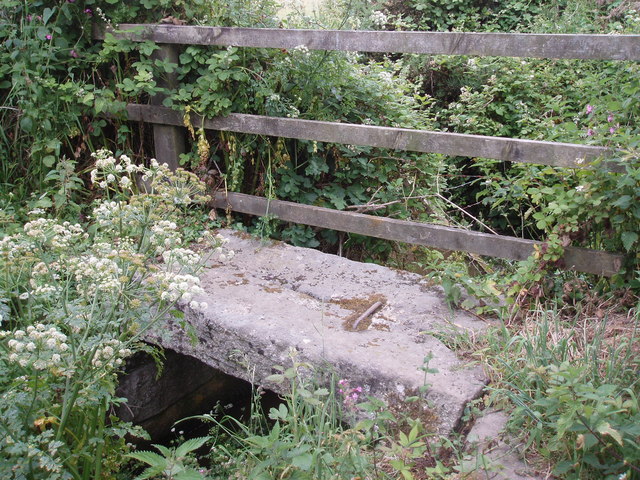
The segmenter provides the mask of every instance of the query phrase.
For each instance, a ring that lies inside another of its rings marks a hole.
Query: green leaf
[[[614,439],[619,445],[623,446],[623,440],[620,432],[612,428],[608,422],[604,422],[597,426],[596,430],[603,435],[607,435]]]
[[[33,122],[31,118],[27,116],[24,116],[20,121],[20,128],[26,132],[30,132],[32,130],[33,126]]]
[[[140,451],[125,455],[128,457],[148,464],[152,466],[161,466],[164,468],[166,464],[166,459],[162,456],[154,452],[148,451]]]
[[[176,474],[173,478],[176,480],[201,480],[205,477],[201,474],[197,471],[193,469],[186,469]]]
[[[292,459],[292,465],[304,471],[308,471],[311,467],[313,462],[313,455],[309,453],[305,453],[297,456]]]
[[[284,380],[284,376],[281,374],[274,374],[265,378],[266,381],[269,382],[273,382],[279,384],[283,382]]]
[[[616,201],[611,204],[622,209],[628,209],[631,203],[631,196],[627,195],[622,195],[624,196],[619,197]]]
[[[406,466],[404,461],[399,459],[394,459],[396,460],[392,460],[389,462],[392,467],[398,471],[406,470]]]
[[[363,430],[365,431],[369,430],[374,427],[375,423],[373,420],[369,419],[364,419],[366,420],[362,420],[356,424],[355,429],[358,430]]]
[[[626,251],[630,252],[633,246],[638,240],[638,233],[636,232],[630,231],[626,231],[621,233],[621,239],[624,247]]]
[[[55,12],[55,6],[52,10],[52,8],[45,8],[43,11],[42,20],[44,25],[46,25]]]
[[[153,446],[159,450],[161,454],[164,458],[168,458],[172,456],[172,450],[165,446],[161,445],[153,444]]]
[[[50,168],[51,167],[55,164],[55,157],[52,155],[48,155],[43,158],[43,163],[45,166]]]
[[[202,447],[205,443],[211,439],[210,435],[205,437],[199,437],[190,439],[186,441],[177,448],[175,452],[175,457],[183,457],[188,453],[198,449],[198,448]]]
[[[562,461],[557,464],[553,471],[555,475],[562,475],[567,473],[574,468],[574,462],[568,461]]]

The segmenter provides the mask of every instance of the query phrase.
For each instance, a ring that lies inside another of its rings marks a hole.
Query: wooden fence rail
[[[541,245],[541,242],[506,236],[481,233],[450,227],[369,215],[283,201],[243,194],[218,192],[213,200],[212,205],[217,208],[227,209],[256,216],[265,216],[269,215],[284,221],[353,233],[384,239],[450,250],[456,250],[488,256],[517,260],[524,260],[534,253],[534,245]],[[607,276],[615,274],[621,267],[622,257],[616,254],[573,247],[566,247],[562,261],[562,268]]]
[[[612,150],[602,147],[486,136],[385,127],[243,114],[231,114],[224,117],[203,119],[191,114],[191,121],[194,127],[216,130],[336,143],[429,153],[437,153],[455,156],[480,157],[514,162],[529,163],[572,168],[590,168],[589,163],[600,157],[612,154]],[[166,125],[183,126],[183,115],[179,112],[166,107],[148,105],[128,104],[127,110],[130,120]],[[624,172],[624,166],[611,160],[605,166],[611,171]]]
[[[159,43],[189,45],[207,45],[290,49],[303,44],[309,49],[390,53],[438,54],[449,55],[475,55],[540,58],[617,60],[640,60],[640,35],[545,34],[468,33],[460,32],[353,31],[339,30],[304,30],[165,25],[123,24],[113,33],[116,37],[139,41],[150,40]],[[105,30],[97,30],[95,36],[99,39],[105,39]]]
[[[578,35],[424,32],[381,32],[266,29],[127,24],[114,31],[95,30],[94,38],[105,39],[108,34],[136,41],[150,40],[160,43],[165,56],[175,58],[177,45],[209,45],[290,49],[302,44],[310,49],[372,52],[502,56],[571,59],[640,60],[640,35]],[[603,147],[429,131],[241,114],[235,113],[224,117],[201,119],[192,115],[192,125],[207,129],[356,145],[457,156],[479,157],[573,168],[588,168],[591,161],[612,155],[616,152]],[[461,229],[334,210],[235,193],[218,193],[213,202],[213,206],[253,215],[271,215],[285,221],[371,236],[379,238],[516,260],[526,259],[540,242],[513,237],[475,232]],[[624,255],[573,247],[566,247],[562,261],[564,268],[607,276],[620,271]],[[129,119],[147,122],[165,129],[154,134],[164,136],[167,128],[181,129],[183,122],[183,115],[153,101],[154,105],[127,105]],[[175,165],[180,151],[159,151],[163,144],[161,138],[156,143],[156,155],[161,162],[165,157]],[[606,161],[605,166],[612,172],[623,172],[625,167],[614,161]]]

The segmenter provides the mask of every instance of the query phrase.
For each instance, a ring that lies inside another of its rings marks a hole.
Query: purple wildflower
[[[611,134],[614,134],[616,132],[616,128],[612,127],[611,126],[609,130]]]
[[[45,38],[46,40],[50,40],[52,39],[52,35],[51,34],[47,34],[46,36],[45,34]]]
[[[92,16],[93,14],[93,13],[92,9],[88,8],[87,7],[84,11],[84,13],[88,15],[88,16]]]
[[[595,135],[595,131],[593,129],[589,128],[587,131],[587,135],[590,136],[591,136]]]
[[[591,114],[593,111],[593,106],[589,104],[587,104],[586,108],[586,112],[587,114]]]
[[[71,50],[70,53],[69,53],[72,58],[78,58],[79,55],[78,54],[75,50]]]
[[[612,121],[613,123],[614,118],[613,114],[609,114],[607,118],[607,121],[611,123]]]

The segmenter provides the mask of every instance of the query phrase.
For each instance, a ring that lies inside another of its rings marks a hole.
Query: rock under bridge
[[[443,332],[455,329],[480,330],[485,326],[482,321],[462,311],[452,311],[447,305],[441,288],[430,285],[422,276],[373,264],[361,263],[310,249],[295,247],[280,242],[263,241],[242,233],[222,229],[222,234],[229,239],[228,248],[236,252],[234,258],[224,262],[210,261],[202,276],[202,285],[206,293],[197,301],[207,301],[208,307],[202,311],[187,309],[184,318],[192,327],[191,332],[177,325],[170,325],[155,336],[153,340],[165,347],[193,357],[225,373],[277,391],[278,385],[271,384],[265,379],[274,372],[274,365],[291,366],[292,351],[298,362],[307,362],[321,369],[328,368],[340,378],[348,379],[351,386],[361,386],[365,392],[393,403],[415,394],[427,381],[432,431],[450,433],[459,422],[466,404],[481,394],[487,379],[481,367],[462,359],[438,338]],[[424,374],[424,360],[431,355],[428,367],[438,372]]]

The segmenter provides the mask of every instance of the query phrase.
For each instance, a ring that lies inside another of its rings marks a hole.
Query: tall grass
[[[503,325],[499,335],[489,337],[500,381],[492,388],[494,398],[507,397],[515,406],[510,423],[511,427],[526,436],[526,447],[535,449],[555,464],[555,474],[569,478],[616,478],[620,475],[635,479],[640,473],[640,413],[638,372],[640,365],[638,329],[640,318],[637,307],[626,316],[617,315],[589,318],[577,315],[567,320],[557,308],[545,309],[541,307],[531,311],[526,317],[519,333],[512,335]]]
[[[209,415],[195,417],[213,423],[211,435],[215,440],[210,455],[211,469],[210,474],[215,478],[244,478],[259,479],[290,478],[314,480],[352,478],[383,478],[372,460],[373,446],[367,436],[343,423],[345,405],[349,404],[336,386],[335,378],[323,383],[329,387],[318,387],[319,383],[310,378],[311,366],[295,362],[292,368],[283,369],[269,380],[281,383],[287,392],[282,397],[282,402],[265,413],[261,401],[262,388],[255,389],[250,411],[244,421],[227,415],[220,418]]]

